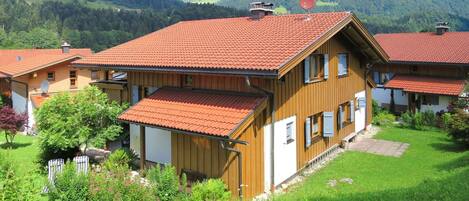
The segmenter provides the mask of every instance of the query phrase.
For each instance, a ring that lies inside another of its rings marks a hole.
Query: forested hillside
[[[448,21],[453,30],[465,31],[469,31],[469,0],[317,0],[317,7],[313,12],[334,11],[351,11],[357,14],[362,21],[364,21],[369,30],[374,33],[385,32],[413,32],[434,30],[432,29],[437,21]],[[304,12],[298,5],[299,0],[264,0],[273,3],[279,12],[300,13]],[[192,2],[215,2],[219,5],[223,5],[243,9],[247,9],[249,4],[253,0],[188,0]]]
[[[13,0],[0,0],[0,48],[58,48],[62,40],[70,42],[73,47],[89,47],[96,51],[102,50],[122,43],[129,40],[175,23],[182,20],[228,17],[246,15],[248,11],[240,11],[232,8],[228,8],[212,5],[189,4],[174,0],[117,0],[109,1],[110,8],[104,9],[107,1],[101,0],[86,1],[82,0],[73,1]],[[94,5],[102,5],[97,7]]]

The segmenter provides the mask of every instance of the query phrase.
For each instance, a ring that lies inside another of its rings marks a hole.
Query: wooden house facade
[[[304,15],[271,16],[269,12],[258,18],[246,17],[182,22],[164,29],[74,63],[79,68],[122,71],[127,73],[128,97],[132,106],[119,117],[121,121],[130,123],[130,146],[139,153],[143,168],[147,161],[175,166],[179,174],[186,173],[190,179],[221,178],[227,185],[230,191],[241,198],[252,198],[264,192],[269,192],[290,179],[320,156],[338,147],[341,142],[365,130],[371,124],[371,90],[373,83],[368,74],[370,64],[387,61],[387,56],[377,43],[353,14],[347,12]],[[276,40],[265,44],[259,42]],[[149,46],[151,40],[156,43]]]

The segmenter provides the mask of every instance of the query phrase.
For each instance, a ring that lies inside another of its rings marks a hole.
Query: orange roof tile
[[[405,62],[428,63],[438,63],[461,64],[469,64],[469,32],[448,32],[442,35],[437,35],[434,33],[407,33],[385,34],[377,34],[375,37],[376,39],[390,57],[391,62]]]
[[[335,28],[342,22],[353,17],[350,12],[331,12],[329,13],[319,13],[311,14],[311,19],[306,21],[306,15],[301,14],[295,15],[273,16],[267,16],[259,20],[254,20],[248,17],[203,20],[193,21],[184,21],[147,35],[101,52],[73,63],[77,65],[92,65],[126,67],[136,67],[194,68],[242,70],[273,71],[279,69],[288,61],[311,45],[318,41],[323,35]]]
[[[0,72],[12,76],[18,76],[24,73],[44,68],[54,64],[70,60],[79,57],[83,57],[90,56],[93,52],[89,49],[71,49],[69,53],[62,53],[62,49],[26,49],[22,50],[0,50]]]
[[[30,97],[31,101],[35,108],[39,108],[44,102],[45,101],[51,96],[48,95],[31,95]]]
[[[445,78],[427,77],[420,76],[400,75],[396,75],[390,80],[386,83],[384,87],[387,88],[401,89],[407,92],[422,93],[443,95],[458,96],[460,95],[464,88],[465,80],[461,80]]]
[[[119,116],[119,120],[135,123],[150,125],[179,130],[217,136],[226,137],[230,135],[263,101],[266,101],[266,97],[228,94],[204,91],[196,91],[181,89],[163,88],[158,90],[151,96],[142,100]]]

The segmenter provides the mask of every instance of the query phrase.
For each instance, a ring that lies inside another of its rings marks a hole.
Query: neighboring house
[[[373,90],[373,98],[382,106],[390,108],[396,112],[402,112],[407,110],[416,111],[425,111],[430,110],[434,112],[446,111],[449,104],[460,96],[463,96],[463,91],[468,77],[469,67],[469,32],[447,32],[448,28],[444,25],[438,25],[436,33],[409,33],[379,34],[375,36],[376,39],[385,50],[390,57],[390,63],[373,66],[373,78],[379,87]]]
[[[132,106],[118,118],[122,121],[130,123],[130,147],[139,153],[142,167],[148,162],[174,165],[179,173],[187,173],[189,179],[222,178],[233,194],[249,198],[271,190],[285,182],[323,155],[337,148],[343,139],[347,139],[366,129],[371,123],[371,79],[367,79],[367,64],[387,61],[387,56],[356,16],[348,12],[318,13],[307,15],[272,16],[268,8],[254,9],[251,17],[185,21],[72,63],[77,68],[127,72],[130,99]]]
[[[88,86],[91,81],[100,79],[102,72],[72,68],[71,62],[92,54],[91,49],[71,49],[69,45],[65,43],[61,49],[32,49],[10,50],[0,50],[0,84],[2,93],[10,97],[12,105],[16,112],[23,113],[28,113],[29,119],[29,128],[33,128],[34,123],[33,110],[37,108],[51,95],[61,92],[74,92]]]

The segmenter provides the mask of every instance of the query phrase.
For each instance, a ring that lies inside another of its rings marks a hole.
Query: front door
[[[366,119],[366,106],[360,105],[367,102],[366,101],[366,92],[364,91],[360,92],[355,94],[355,101],[357,101],[358,105],[359,106],[355,108],[355,133],[357,133],[365,129]],[[360,100],[365,100],[365,101],[360,102]]]

